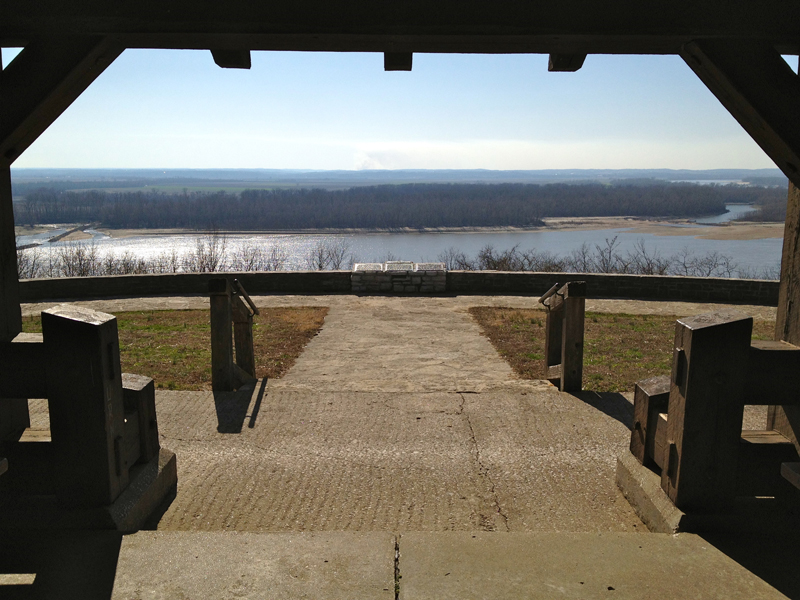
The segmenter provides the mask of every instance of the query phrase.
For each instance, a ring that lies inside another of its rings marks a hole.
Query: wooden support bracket
[[[45,39],[35,39],[29,42],[16,58],[0,74],[0,160],[9,165],[46,130],[95,79],[120,55],[124,48],[109,37],[94,36],[72,37],[51,36]]]
[[[409,52],[384,52],[384,71],[411,71],[413,62],[413,53]]]
[[[577,72],[583,65],[587,56],[586,54],[550,54],[548,64],[548,72]]]
[[[249,50],[212,49],[211,52],[215,63],[222,68],[251,69],[251,56]]]
[[[682,58],[732,115],[795,185],[800,185],[800,83],[800,79],[770,43],[756,40],[704,39],[686,43],[681,52]]]

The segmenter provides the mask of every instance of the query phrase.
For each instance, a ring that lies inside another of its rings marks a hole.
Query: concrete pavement
[[[226,394],[158,391],[157,406],[162,445],[178,454],[178,494],[157,522],[157,533],[142,532],[121,539],[114,597],[269,597],[378,598],[398,592],[400,598],[506,598],[595,597],[611,594],[626,598],[668,597],[733,598],[782,597],[757,575],[784,591],[790,589],[777,573],[761,569],[756,575],[697,536],[668,537],[648,533],[614,484],[615,460],[628,447],[631,404],[622,394],[562,394],[547,383],[517,380],[465,311],[475,305],[539,307],[535,298],[507,297],[404,298],[339,296],[255,297],[258,306],[329,305],[324,327],[285,377]],[[587,310],[693,315],[716,308],[709,305],[598,300],[587,302]],[[208,299],[198,297],[102,300],[80,303],[109,312],[153,308],[205,308]],[[774,308],[740,307],[757,318],[771,318]],[[37,426],[47,426],[43,407],[32,415]],[[321,556],[335,556],[341,568],[333,571]],[[24,306],[27,315],[43,309],[42,304]]]

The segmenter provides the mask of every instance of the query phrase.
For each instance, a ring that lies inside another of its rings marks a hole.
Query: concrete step
[[[57,532],[0,530],[0,598],[18,598],[144,599],[155,598],[274,598],[435,600],[574,598],[674,599],[693,598],[757,599],[797,597],[800,585],[793,576],[798,541],[747,537],[707,539],[691,534],[444,532],[440,533],[336,532],[292,533],[204,532],[141,532],[121,537],[117,532]]]

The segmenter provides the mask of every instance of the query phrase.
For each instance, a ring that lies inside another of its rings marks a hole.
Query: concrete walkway
[[[695,536],[668,537],[648,533],[614,484],[615,459],[628,446],[631,404],[622,394],[563,394],[547,383],[517,380],[465,310],[476,305],[539,307],[535,298],[502,297],[410,298],[336,296],[256,297],[258,306],[321,305],[331,307],[323,328],[286,376],[232,393],[157,392],[157,409],[162,445],[178,454],[178,495],[157,520],[158,532],[126,536],[119,541],[114,594],[121,598],[191,597],[360,598],[430,598],[592,598],[609,595],[631,598],[672,597],[766,598],[783,596],[710,543]],[[588,301],[587,310],[688,315],[715,309],[710,305],[619,301]],[[107,312],[152,308],[205,308],[205,298],[151,298],[80,302]],[[774,308],[739,307],[757,318],[774,318]],[[758,574],[786,592],[786,584],[774,573],[761,569]],[[41,305],[25,305],[26,315],[41,311]],[[44,410],[33,416],[45,424]]]

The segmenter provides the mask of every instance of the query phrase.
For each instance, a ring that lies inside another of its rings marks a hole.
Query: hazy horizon
[[[199,169],[240,168],[318,170],[405,170],[678,169],[774,169],[774,165],[682,61],[676,56],[628,56],[590,55],[577,73],[548,73],[546,55],[461,55],[415,54],[413,72],[383,72],[381,53],[326,53],[252,52],[252,70],[219,69],[208,51],[126,50],[14,164],[14,168],[94,168]],[[5,48],[2,61],[6,65],[15,53]]]

